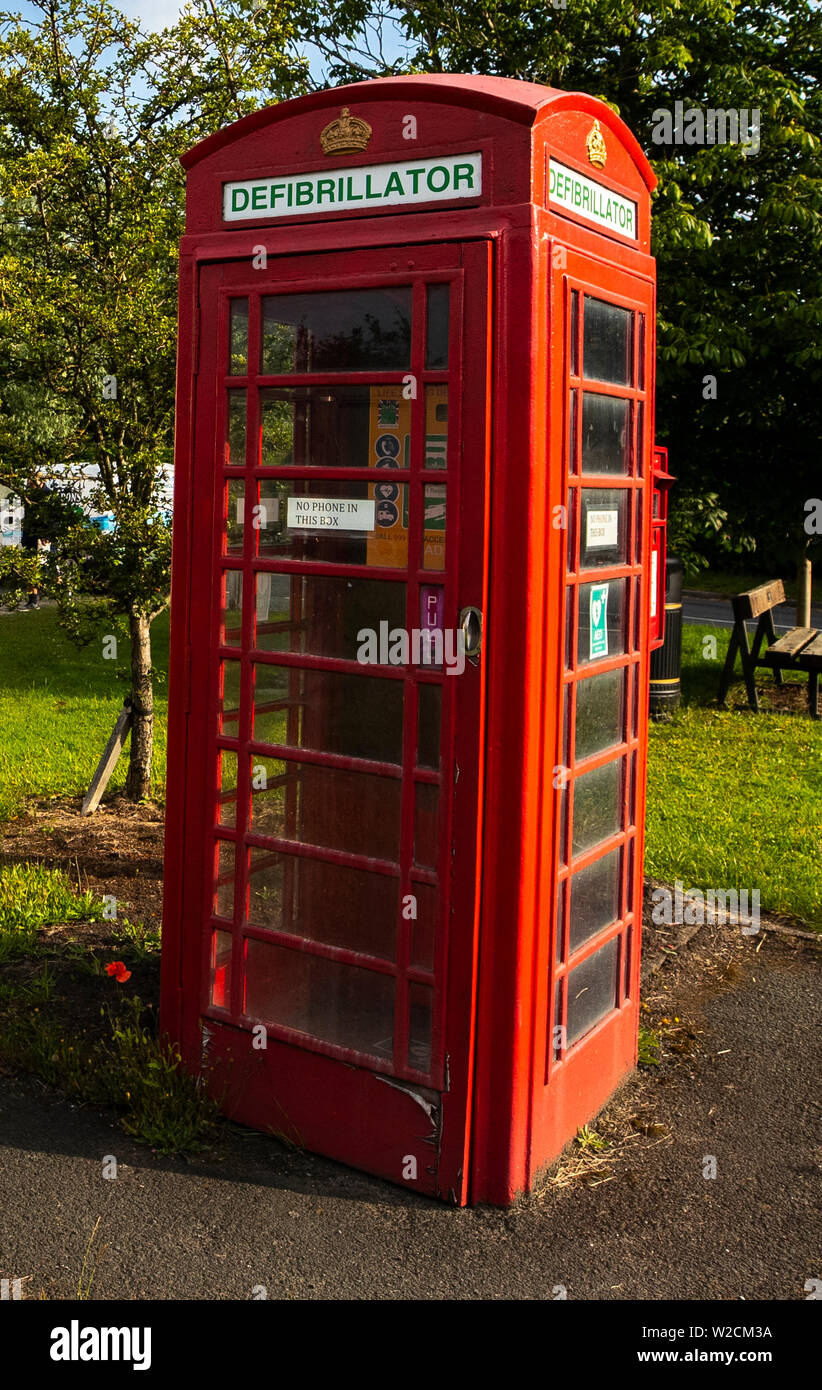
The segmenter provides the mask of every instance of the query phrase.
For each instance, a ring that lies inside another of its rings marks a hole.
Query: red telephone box
[[[505,79],[438,75],[379,80],[310,95],[246,117],[189,152],[187,230],[182,245],[162,1020],[190,1068],[202,1070],[236,1119],[417,1190],[456,1202],[509,1203],[599,1109],[636,1058],[648,695],[654,355],[654,263],[649,253],[651,170],[634,137],[607,106],[589,97]]]

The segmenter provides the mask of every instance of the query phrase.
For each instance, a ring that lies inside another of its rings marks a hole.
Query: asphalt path
[[[699,594],[694,591],[686,591],[683,597],[683,618],[685,622],[702,625],[715,625],[729,628],[733,626],[733,619],[730,599],[726,597],[716,598]],[[776,630],[780,632],[786,631],[796,626],[796,613],[795,604],[783,604],[774,609],[774,619]],[[822,630],[822,607],[813,607],[811,614],[811,625]]]

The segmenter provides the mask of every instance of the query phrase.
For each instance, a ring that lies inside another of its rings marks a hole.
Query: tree
[[[756,550],[763,565],[784,564],[789,550],[800,557],[820,539],[807,529],[806,501],[820,493],[820,436],[822,432],[822,22],[817,0],[781,0],[777,6],[747,0],[591,0],[583,5],[556,0],[427,0],[393,7],[393,24],[403,38],[387,61],[369,34],[387,22],[384,10],[363,0],[326,4],[317,39],[334,81],[402,70],[472,72],[514,77],[596,95],[614,107],[641,141],[660,181],[654,200],[654,242],[659,284],[657,428],[660,443],[671,443],[671,467],[682,485],[672,494],[674,520],[680,492],[691,538],[694,519],[705,518],[704,542],[715,554]],[[758,113],[758,138],[735,144],[686,144],[667,139],[659,112],[675,113],[677,101],[704,114],[708,109]],[[718,507],[728,515],[719,533],[713,525]],[[698,506],[710,494],[718,506]]]
[[[100,481],[94,504],[114,517],[114,529],[106,535],[80,521],[64,530],[49,560],[63,619],[78,640],[87,640],[93,624],[122,614],[128,625],[131,648],[130,684],[133,718],[126,794],[140,800],[150,791],[153,730],[151,623],[169,602],[170,527],[159,502],[164,466],[170,461],[173,439],[177,243],[183,224],[183,180],[177,157],[199,138],[264,103],[300,91],[306,82],[306,62],[294,51],[295,33],[285,0],[253,7],[245,0],[193,0],[178,23],[159,35],[147,35],[105,0],[35,0],[36,20],[0,14],[0,479],[26,500],[36,473],[63,487],[64,464],[96,464]]]

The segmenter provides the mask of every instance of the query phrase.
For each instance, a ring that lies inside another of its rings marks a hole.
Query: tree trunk
[[[810,559],[806,553],[799,557],[797,568],[797,601],[796,624],[800,627],[809,627],[811,623],[811,590],[812,568]]]
[[[151,782],[154,714],[153,701],[150,620],[144,614],[132,613],[129,620],[131,642],[132,716],[129,768],[126,783],[126,796],[133,801],[139,801],[150,796]]]

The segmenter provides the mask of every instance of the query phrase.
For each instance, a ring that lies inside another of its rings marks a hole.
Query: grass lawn
[[[683,631],[683,707],[671,723],[653,725],[650,740],[646,856],[646,873],[669,882],[679,877],[686,887],[760,890],[762,911],[785,912],[822,928],[822,722],[812,722],[806,712],[763,712],[756,716],[746,707],[742,685],[732,688],[728,711],[716,708],[715,698],[730,631],[689,625]],[[761,688],[769,692],[774,686],[768,673],[761,673]],[[716,657],[711,646],[705,639],[716,638]]]
[[[129,639],[117,633],[117,660],[103,659],[101,639],[79,650],[58,626],[56,609],[44,608],[36,612],[0,615],[0,822],[18,814],[27,796],[71,795],[86,791],[114,725],[129,687],[117,674],[128,669]],[[155,690],[156,723],[154,769],[156,795],[162,797],[165,779],[168,646],[169,617],[165,612],[152,626],[154,659],[160,678]],[[112,789],[123,786],[127,768],[127,748],[108,787]]]

